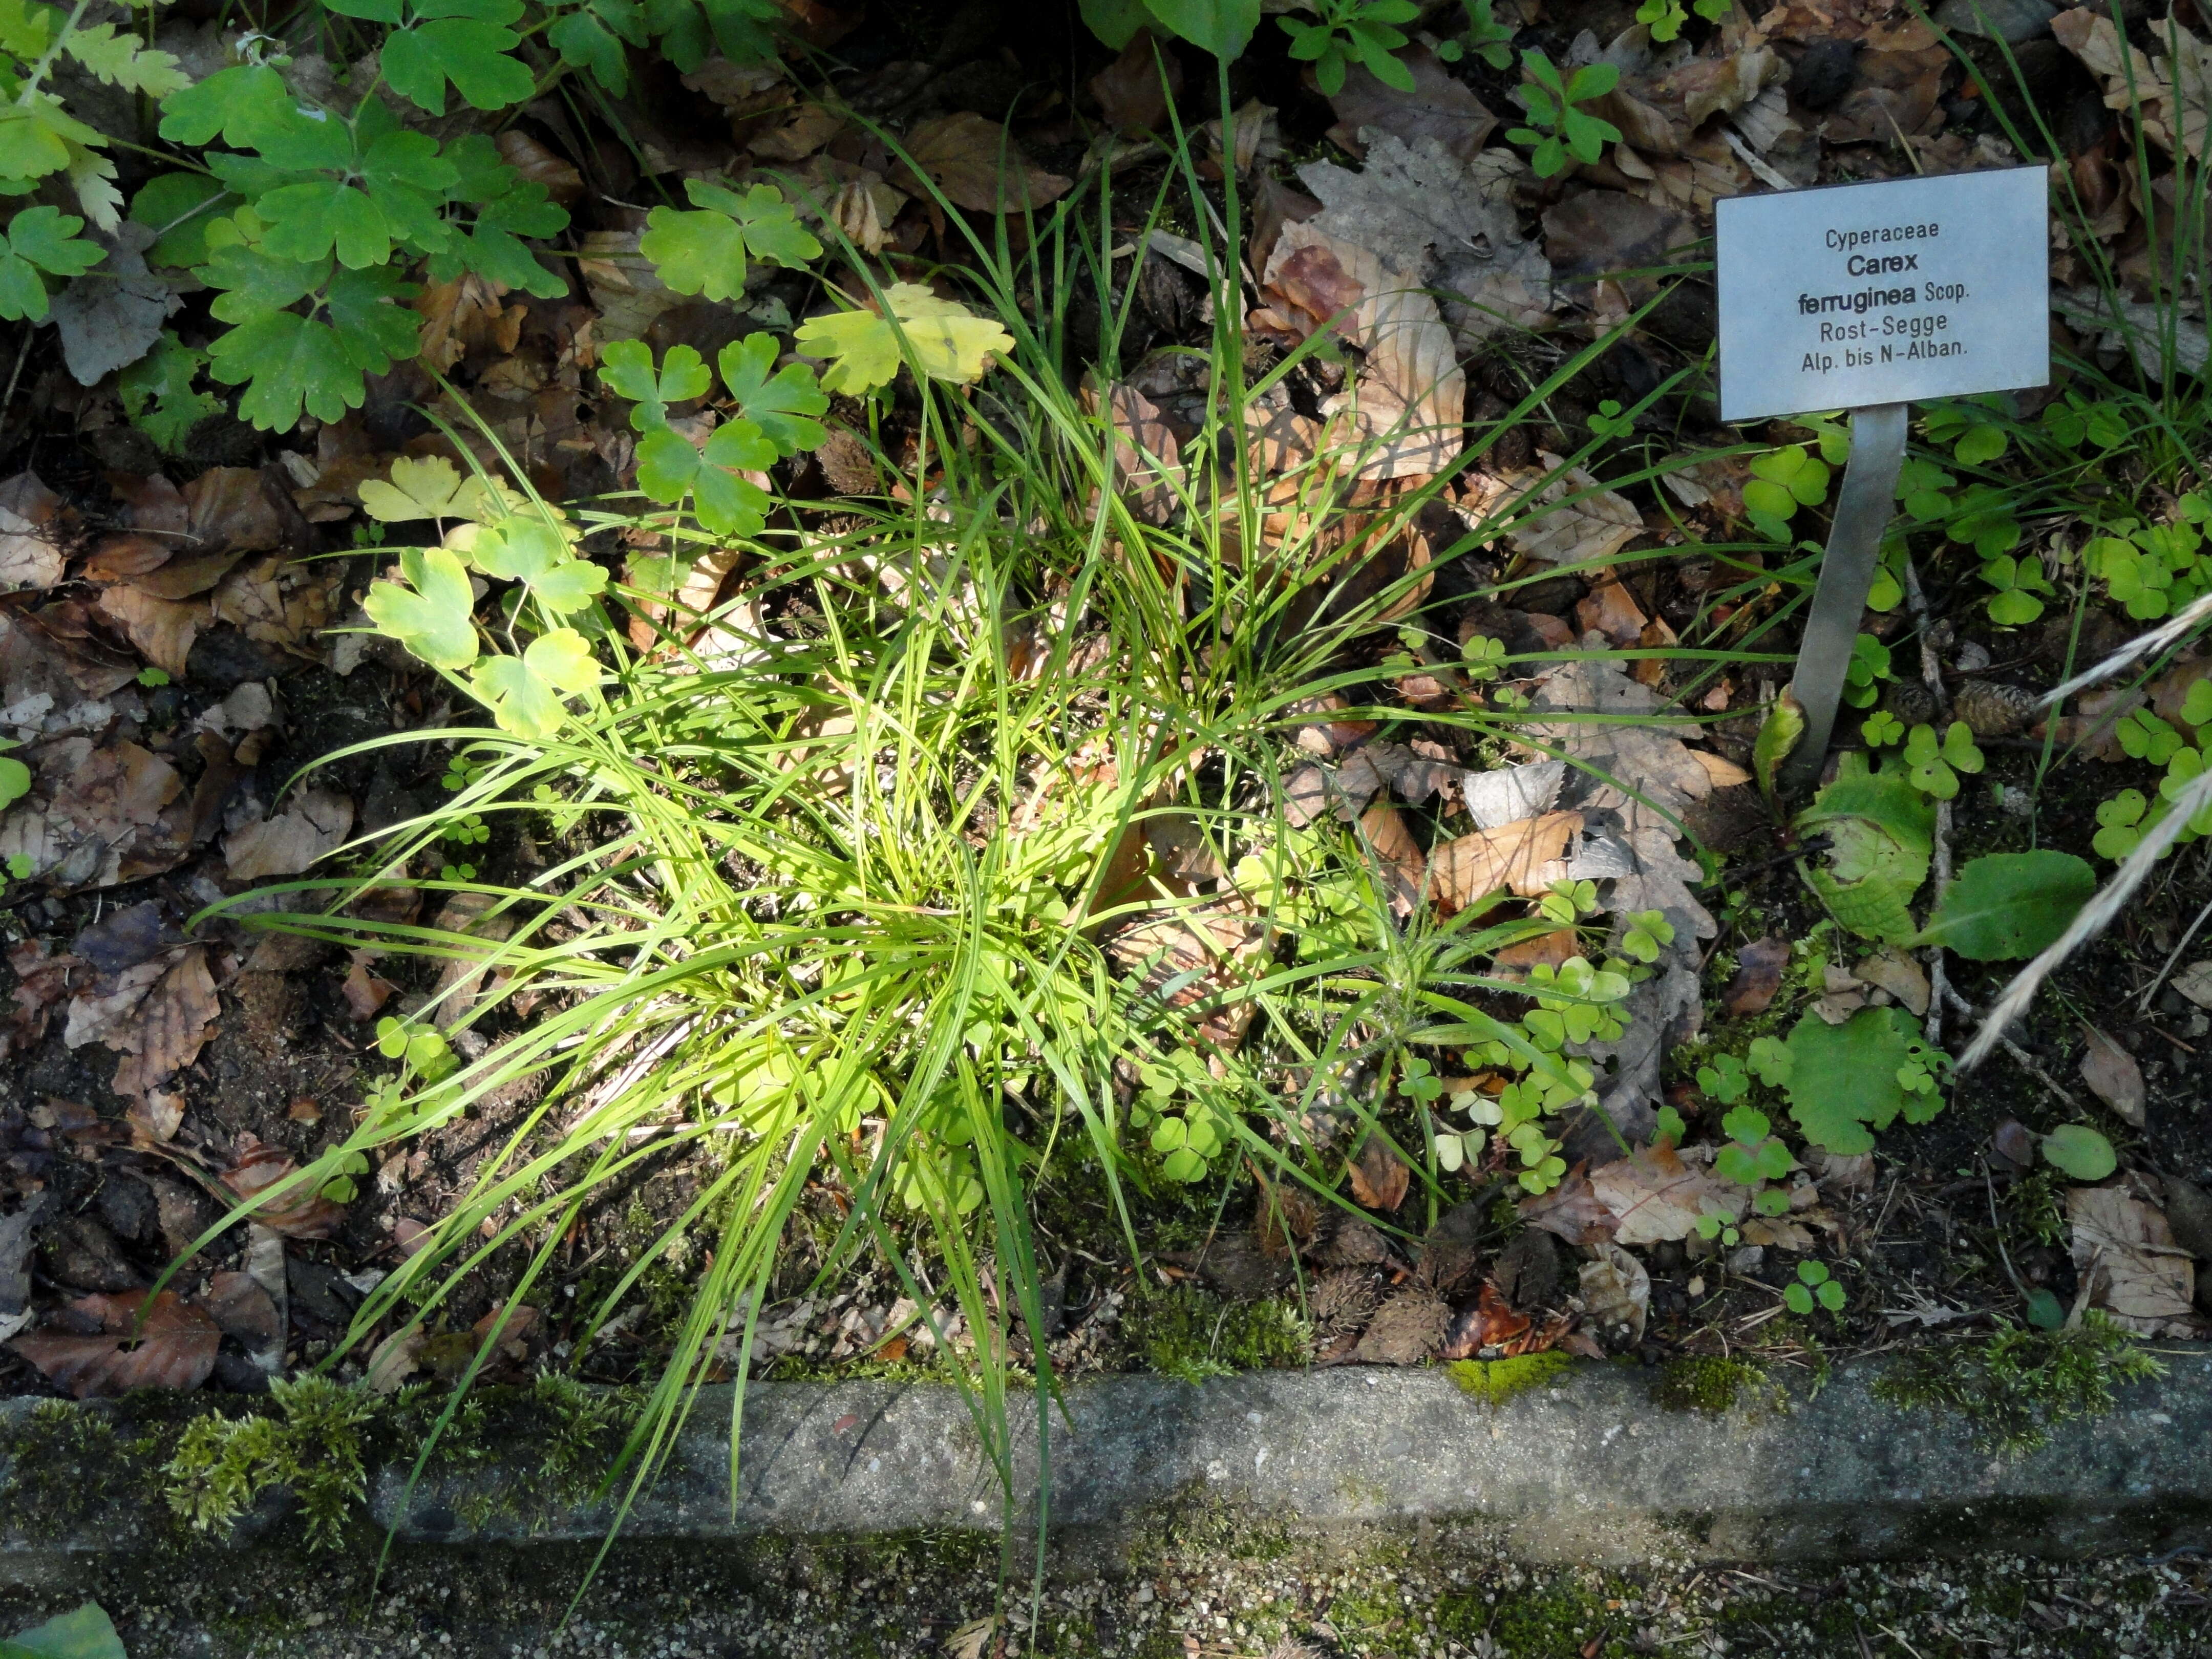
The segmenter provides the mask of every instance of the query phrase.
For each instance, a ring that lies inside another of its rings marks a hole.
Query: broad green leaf
[[[816,417],[827,411],[829,399],[820,390],[812,370],[802,365],[792,364],[770,377],[779,349],[776,337],[763,331],[724,348],[718,362],[723,382],[744,419],[755,424],[783,458],[821,445],[826,434]]]
[[[872,308],[816,318],[799,327],[795,338],[799,351],[830,361],[820,383],[831,394],[863,393],[890,380],[901,362],[899,332],[902,331],[915,368],[922,374],[961,384],[980,379],[992,354],[1011,354],[1014,341],[997,322],[978,317],[954,301],[943,300],[920,284],[894,283],[883,296],[899,325]]]
[[[1123,49],[1139,28],[1152,21],[1152,14],[1142,0],[1079,0],[1079,12],[1087,27],[1110,49],[1117,52]]]
[[[163,100],[160,137],[191,147],[206,146],[218,136],[234,149],[274,151],[302,126],[314,125],[301,116],[297,103],[275,69],[264,65],[242,65],[223,70]],[[288,155],[287,163],[297,165],[298,158]]]
[[[125,1650],[108,1615],[95,1603],[88,1601],[75,1610],[19,1633],[0,1647],[0,1655],[11,1649],[33,1659],[126,1659]]]
[[[40,106],[25,106],[9,103],[0,106],[0,178],[36,179],[69,167],[72,157],[70,147]]]
[[[1171,32],[1227,63],[1243,55],[1261,19],[1261,0],[1146,0],[1152,15]]]
[[[2034,956],[2057,939],[2098,885],[2093,867],[2074,854],[2047,849],[2022,853],[1989,854],[1970,860],[1943,894],[1926,928],[1911,941],[1916,945],[1938,945],[1976,962],[2014,960]]]
[[[571,557],[530,583],[532,594],[543,607],[555,614],[567,616],[586,607],[605,591],[608,578],[604,568],[588,560]]]
[[[619,97],[628,89],[627,53],[624,41],[584,9],[562,14],[548,31],[547,38],[569,67],[587,69],[602,88]]]
[[[563,628],[541,635],[519,657],[489,654],[477,664],[471,676],[501,727],[530,741],[542,741],[556,736],[568,720],[562,697],[588,690],[598,684],[599,669],[584,635]]]
[[[238,406],[240,416],[263,430],[281,431],[297,425],[303,406],[319,419],[334,422],[366,395],[362,377],[349,359],[335,329],[286,310],[266,313],[217,337],[210,346],[210,372],[225,384],[252,383]]]
[[[1791,1115],[1812,1145],[1837,1154],[1853,1155],[1872,1150],[1872,1131],[1887,1128],[1902,1111],[1912,1121],[1924,1121],[1940,1109],[1940,1097],[1909,1093],[1895,1076],[1923,1048],[1918,1029],[1902,1010],[1893,1007],[1862,1009],[1843,1025],[1831,1025],[1812,1012],[1802,1017],[1786,1041],[1791,1061],[1788,1084]]]
[[[787,266],[801,266],[821,256],[819,242],[798,218],[794,209],[778,189],[768,185],[754,185],[741,196],[733,191],[696,179],[686,181],[687,195],[696,207],[725,214],[742,228],[747,247],[754,258]]]
[[[1934,809],[1903,776],[1893,772],[1869,773],[1863,757],[1847,757],[1837,780],[1823,789],[1795,823],[1800,836],[1826,835],[1830,843],[1827,864],[1810,868],[1808,878],[1839,923],[1861,936],[1893,942],[1908,939],[1915,930],[1908,903],[1927,876],[1933,848]]]
[[[21,210],[8,225],[7,240],[15,255],[47,272],[64,278],[80,276],[97,266],[106,255],[100,245],[77,236],[83,227],[83,220],[43,204]]]
[[[0,757],[0,808],[3,808],[25,796],[30,791],[32,775],[25,763],[9,757]]]
[[[535,513],[515,514],[480,529],[470,542],[466,551],[471,562],[493,579],[535,581],[570,557],[568,544],[560,531]]]
[[[413,655],[433,666],[457,670],[471,666],[477,658],[477,635],[472,619],[474,599],[466,569],[455,555],[441,548],[404,550],[399,558],[407,586],[382,580],[372,584],[363,606],[379,630],[399,641]]]
[[[392,236],[382,212],[365,191],[335,179],[320,179],[278,187],[259,197],[255,205],[270,224],[263,245],[276,257],[303,262],[317,260],[334,252],[341,264],[356,270],[384,264],[391,254]]]
[[[666,354],[656,377],[649,349],[638,340],[611,342],[603,352],[601,378],[612,391],[636,404],[630,419],[634,429],[647,434],[665,427],[667,405],[699,398],[711,388],[711,375],[697,352],[689,345],[675,345]]]
[[[454,519],[476,520],[487,507],[488,495],[482,479],[473,475],[464,477],[452,462],[441,457],[399,457],[392,464],[390,481],[368,480],[358,490],[364,509],[374,518],[385,522]]]
[[[179,172],[158,175],[140,190],[131,204],[129,217],[155,230],[158,238],[144,256],[150,265],[190,267],[203,264],[207,257],[207,232],[210,222],[223,208],[236,202],[219,180],[200,173]]]
[[[93,75],[107,82],[158,100],[191,85],[191,78],[181,71],[179,59],[167,52],[148,49],[136,36],[118,33],[115,23],[77,27],[65,39],[65,51]]]
[[[2107,1137],[2087,1125],[2069,1124],[2061,1126],[2044,1139],[2041,1152],[2045,1159],[2063,1172],[2081,1182],[2097,1182],[2111,1175],[2117,1167],[2117,1156]]]
[[[693,179],[686,186],[696,211],[657,207],[648,215],[648,228],[639,244],[639,252],[653,263],[662,281],[675,292],[719,301],[737,300],[744,291],[749,257],[798,266],[820,256],[821,246],[799,222],[793,209],[776,189],[762,184],[743,194]]]
[[[518,37],[508,28],[469,18],[448,17],[420,23],[386,37],[380,58],[385,78],[393,89],[433,115],[444,114],[447,82],[471,107],[495,111],[528,100],[536,88],[531,70],[507,53],[518,44]]]

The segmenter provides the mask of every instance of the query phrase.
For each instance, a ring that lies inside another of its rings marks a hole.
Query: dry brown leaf
[[[1402,919],[1409,915],[1423,896],[1426,877],[1426,857],[1395,808],[1385,803],[1370,807],[1359,817],[1360,832],[1381,864],[1394,915]]]
[[[0,483],[0,588],[47,588],[59,582],[66,562],[51,528],[62,504],[61,498],[27,470]]]
[[[2212,958],[2189,963],[2173,976],[2171,985],[2176,992],[2201,1008],[2212,1009]]]
[[[1569,838],[1581,830],[1583,821],[1577,811],[1552,811],[1490,830],[1477,830],[1431,849],[1429,864],[1431,889],[1440,910],[1449,915],[1501,888],[1525,896],[1545,892],[1549,880],[1541,874],[1545,866],[1562,855]]]
[[[292,1237],[322,1238],[335,1232],[343,1213],[340,1206],[323,1198],[314,1186],[302,1182],[287,1189],[282,1197],[253,1211],[252,1218],[259,1224]],[[249,1132],[239,1137],[235,1162],[219,1176],[222,1184],[240,1201],[255,1200],[300,1170],[297,1162],[283,1147],[264,1144]]]
[[[190,945],[179,951],[163,975],[135,1008],[131,1023],[106,1039],[108,1046],[122,1051],[126,1057],[118,1064],[112,1086],[118,1096],[143,1095],[197,1058],[221,1009],[204,946]]]
[[[1240,895],[1153,915],[1121,928],[1108,941],[1108,953],[1125,975],[1133,975],[1144,995],[1164,999],[1165,1006],[1182,1012],[1210,1004],[1197,1018],[1197,1033],[1216,1048],[1232,1051],[1242,1041],[1257,1007],[1241,990],[1261,974],[1270,931],[1263,920],[1251,914]]]
[[[1112,64],[1092,76],[1087,84],[1108,125],[1124,135],[1163,130],[1172,100],[1181,95],[1183,80],[1180,55],[1172,45],[1156,44],[1149,30],[1139,27]]]
[[[1155,526],[1164,526],[1176,510],[1182,474],[1178,441],[1158,407],[1126,381],[1110,387],[1106,398],[1113,434],[1112,486],[1141,522]]]
[[[845,128],[845,114],[820,102],[804,101],[747,139],[746,148],[753,156],[773,162],[800,161],[830,143]]]
[[[1711,787],[1717,789],[1746,785],[1753,781],[1752,775],[1743,768],[1721,756],[1702,750],[1692,750],[1692,756],[1707,772]]]
[[[283,526],[270,487],[260,469],[216,466],[202,473],[183,487],[182,494],[188,511],[188,530],[198,550],[267,551],[283,544]]]
[[[112,1295],[92,1295],[69,1304],[58,1313],[54,1327],[17,1338],[12,1346],[49,1381],[79,1399],[112,1397],[140,1388],[198,1389],[212,1371],[222,1334],[214,1320],[167,1290],[151,1297],[142,1290]]]
[[[1576,606],[1576,618],[1583,631],[1597,631],[1616,647],[1625,648],[1637,644],[1649,620],[1624,584],[1609,577],[1596,583]]]
[[[908,136],[905,148],[912,169],[903,163],[893,180],[917,194],[927,193],[913,170],[927,176],[955,206],[978,212],[1018,212],[1045,206],[1066,193],[1073,181],[1032,165],[1001,125],[974,112],[961,112],[918,123]]]
[[[1395,1212],[1405,1200],[1411,1177],[1410,1170],[1380,1133],[1370,1133],[1357,1159],[1347,1167],[1353,1200],[1364,1207],[1388,1213]]]
[[[1627,498],[1602,486],[1585,469],[1567,466],[1555,456],[1541,455],[1544,465],[1498,481],[1478,473],[1468,479],[1470,486],[1492,485],[1474,501],[1470,520],[1478,532],[1507,514],[1521,514],[1503,536],[1509,549],[1528,558],[1561,565],[1601,564],[1609,560],[1644,529],[1642,514]],[[1553,481],[1535,489],[1547,477]]]
[[[368,951],[350,951],[349,970],[342,986],[343,994],[354,1019],[364,1021],[374,1017],[398,987],[370,971],[377,954]]]
[[[1650,1285],[1648,1272],[1638,1260],[1613,1242],[1597,1244],[1598,1258],[1583,1265],[1580,1276],[1581,1293],[1588,1316],[1600,1326],[1615,1331],[1625,1330],[1631,1342],[1642,1340],[1650,1304]]]
[[[1573,1245],[1593,1244],[1609,1241],[1618,1223],[1613,1212],[1597,1196],[1586,1170],[1578,1166],[1550,1192],[1520,1199],[1517,1211],[1528,1226],[1546,1231]]]
[[[237,1340],[264,1370],[275,1370],[271,1358],[280,1362],[284,1334],[277,1304],[266,1289],[249,1273],[234,1271],[215,1273],[201,1302],[222,1334]]]
[[[125,1115],[136,1142],[149,1145],[161,1145],[173,1139],[181,1127],[186,1103],[182,1094],[152,1089],[131,1102]]]
[[[1355,158],[1366,159],[1368,130],[1377,131],[1412,145],[1427,138],[1462,161],[1473,161],[1498,124],[1497,118],[1464,84],[1440,63],[1426,45],[1416,45],[1395,57],[1400,68],[1411,75],[1414,84],[1411,93],[1381,82],[1363,64],[1351,64],[1340,89],[1328,97],[1336,121],[1328,137]]]
[[[307,870],[316,860],[343,844],[353,825],[354,810],[350,797],[328,788],[313,787],[302,793],[283,814],[234,831],[223,842],[229,875],[234,879],[246,881],[294,875]]]
[[[1689,1237],[1701,1217],[1718,1212],[1732,1223],[1741,1218],[1749,1206],[1749,1189],[1711,1173],[1712,1149],[1696,1146],[1678,1152],[1663,1140],[1590,1173],[1593,1193],[1618,1219],[1613,1239],[1624,1246],[1679,1241]]]
[[[2080,1062],[2080,1073],[2086,1085],[2131,1127],[2141,1128],[2145,1125],[2146,1088],[2142,1073],[2134,1056],[2097,1027],[2085,1023],[2082,1028],[2087,1047]]]
[[[2194,1267],[2189,1255],[2179,1247],[2162,1212],[2121,1187],[2070,1188],[2067,1194],[2067,1215],[2072,1230],[2071,1255],[2092,1303],[2127,1328],[2146,1336],[2190,1336],[2197,1333],[2193,1306]]]
[[[114,622],[150,662],[179,680],[187,675],[189,655],[201,624],[209,618],[206,604],[174,601],[156,596],[136,586],[114,586],[100,590],[96,601],[98,610]]]
[[[1859,981],[1885,990],[1917,1018],[1928,1014],[1932,988],[1926,969],[1914,958],[1894,945],[1887,945],[1856,963],[1852,971]]]
[[[495,141],[502,158],[520,174],[525,181],[543,185],[550,199],[567,206],[582,194],[583,179],[580,170],[519,127],[507,127],[498,133]]]
[[[326,568],[270,558],[245,563],[232,570],[216,588],[212,606],[216,617],[239,628],[251,639],[302,655],[311,655],[309,639],[331,623],[334,612],[334,597],[342,578]]]
[[[1738,953],[1738,969],[1722,994],[1723,1011],[1731,1018],[1745,1018],[1764,1012],[1778,995],[1791,950],[1789,940],[1771,936],[1747,944]]]
[[[166,956],[133,964],[113,975],[98,975],[79,989],[70,1003],[64,1034],[64,1045],[72,1050],[90,1042],[110,1043],[125,1028],[138,1006],[172,965]]]

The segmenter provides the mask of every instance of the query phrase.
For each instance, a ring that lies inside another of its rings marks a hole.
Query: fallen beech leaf
[[[1765,1012],[1778,993],[1791,948],[1788,940],[1770,936],[1745,945],[1738,953],[1738,968],[1722,994],[1723,1011],[1731,1018],[1747,1018]]]
[[[252,1218],[260,1224],[292,1237],[325,1238],[335,1231],[343,1213],[340,1206],[322,1198],[315,1187],[301,1182],[289,1188],[281,1199],[254,1210]],[[299,1170],[297,1163],[283,1148],[264,1144],[249,1132],[240,1136],[235,1163],[220,1176],[221,1183],[240,1200],[254,1200]]]
[[[583,179],[580,170],[520,128],[509,127],[498,133],[495,141],[501,157],[527,181],[543,185],[550,199],[567,206],[582,194]]]
[[[267,1290],[250,1274],[242,1271],[215,1273],[201,1302],[222,1333],[237,1340],[264,1372],[281,1369],[283,1332],[277,1306]]]
[[[1547,1231],[1573,1245],[1594,1244],[1609,1242],[1618,1224],[1614,1213],[1597,1196],[1587,1171],[1579,1166],[1550,1192],[1519,1200],[1517,1209],[1526,1225]]]
[[[1750,1192],[1744,1185],[1714,1176],[1710,1167],[1712,1148],[1695,1146],[1678,1152],[1663,1140],[1595,1170],[1589,1177],[1595,1195],[1617,1218],[1614,1242],[1626,1246],[1686,1239],[1703,1216],[1717,1212],[1735,1223],[1748,1208]]]
[[[2172,985],[2176,992],[2200,1007],[2212,1010],[2212,958],[2190,963],[2172,977]]]
[[[298,874],[343,843],[353,825],[354,810],[350,797],[318,787],[304,791],[284,813],[233,832],[223,843],[230,876],[237,880],[252,880]]]
[[[1395,1211],[1403,1201],[1408,1190],[1411,1171],[1380,1133],[1370,1133],[1358,1157],[1348,1168],[1353,1200],[1364,1207],[1389,1213]]]
[[[2080,1073],[2086,1085],[2130,1127],[2142,1128],[2145,1122],[2146,1086],[2136,1058],[2099,1029],[2085,1023],[2082,1029],[2087,1046],[2080,1063]]]
[[[1618,1330],[1625,1328],[1630,1341],[1642,1340],[1651,1294],[1648,1272],[1640,1261],[1617,1244],[1609,1242],[1597,1245],[1598,1258],[1583,1265],[1580,1273],[1581,1293],[1589,1316],[1601,1326]]]
[[[341,989],[353,1018],[365,1021],[375,1016],[398,987],[370,971],[376,954],[365,950],[350,952],[349,970]]]
[[[2067,1192],[2067,1215],[2072,1229],[2071,1255],[2088,1288],[2092,1304],[2106,1310],[2118,1322],[2142,1335],[2194,1335],[2194,1267],[2189,1255],[2177,1244],[2164,1213],[2121,1187],[2075,1188]]]
[[[933,180],[953,204],[972,212],[1016,212],[1047,205],[1068,191],[1073,181],[1032,165],[1000,124],[973,112],[961,112],[916,124],[907,137],[906,149],[912,167]],[[903,166],[894,180],[919,195],[927,192]]]
[[[420,1365],[427,1334],[418,1326],[411,1326],[393,1334],[378,1346],[370,1357],[363,1382],[371,1393],[382,1395],[395,1392]]]
[[[1380,863],[1382,877],[1389,891],[1392,913],[1402,920],[1410,915],[1423,896],[1426,873],[1426,857],[1395,808],[1385,803],[1372,806],[1358,819],[1361,834]]]
[[[1856,963],[1852,971],[1859,981],[1887,991],[1917,1018],[1928,1013],[1932,988],[1926,971],[1919,963],[1895,946],[1886,946]]]
[[[125,1056],[118,1066],[112,1085],[115,1093],[127,1097],[146,1093],[197,1058],[221,1009],[204,946],[185,946],[138,1006],[131,1025],[106,1040],[109,1046],[122,1050]]]
[[[1348,153],[1364,160],[1367,147],[1362,131],[1373,129],[1412,145],[1429,138],[1464,164],[1474,161],[1497,124],[1497,118],[1425,46],[1417,44],[1395,57],[1399,69],[1413,77],[1412,91],[1384,84],[1361,63],[1351,65],[1340,90],[1328,98],[1337,122],[1328,136]]]
[[[183,1094],[150,1089],[131,1102],[125,1114],[135,1139],[153,1144],[165,1143],[173,1139],[180,1127],[186,1102]]]
[[[1580,812],[1553,811],[1487,830],[1479,830],[1431,849],[1429,866],[1432,888],[1439,909],[1449,915],[1488,894],[1504,889],[1526,897],[1544,892],[1550,883],[1543,867],[1561,856],[1569,838],[1583,827]]]
[[[1454,1322],[1436,1357],[1445,1361],[1468,1358],[1487,1349],[1500,1348],[1530,1330],[1533,1321],[1510,1304],[1495,1284],[1487,1280],[1482,1285],[1476,1304],[1463,1311]]]
[[[283,540],[283,526],[260,469],[217,466],[204,472],[183,487],[190,532],[198,551],[264,551],[278,548]]]
[[[171,966],[166,957],[136,963],[112,975],[98,975],[76,994],[70,1004],[63,1036],[65,1046],[73,1050],[91,1042],[112,1043],[139,1005]]]
[[[1576,606],[1576,619],[1583,631],[1597,631],[1616,647],[1624,648],[1637,644],[1649,619],[1625,586],[1618,580],[1609,579],[1598,582]]]
[[[67,1305],[57,1315],[57,1327],[17,1337],[12,1346],[47,1379],[79,1399],[116,1396],[138,1388],[197,1389],[212,1371],[222,1334],[215,1321],[166,1290],[151,1298],[142,1290],[112,1295],[91,1295]],[[147,1310],[143,1328],[137,1322],[142,1308]]]

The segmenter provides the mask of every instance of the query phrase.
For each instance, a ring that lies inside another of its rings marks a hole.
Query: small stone
[[[2177,1176],[2167,1176],[2165,1182],[2166,1194],[2166,1215],[2176,1243],[2200,1261],[2212,1261],[2212,1196],[2194,1183]]]

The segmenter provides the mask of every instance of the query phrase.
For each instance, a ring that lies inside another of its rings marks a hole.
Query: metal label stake
[[[1861,619],[1877,571],[1883,533],[1894,513],[1895,489],[1904,455],[1909,404],[1893,402],[1851,410],[1851,447],[1790,689],[1805,712],[1805,732],[1782,771],[1785,787],[1801,788],[1817,779],[1832,734]]]
[[[1721,416],[1731,423],[1843,407],[1852,411],[1852,447],[1792,684],[1807,726],[1782,775],[1793,787],[1817,780],[1826,753],[1901,467],[1910,402],[2045,385],[2049,381],[2048,173],[2033,167],[1814,188],[1725,199],[1715,204]]]

